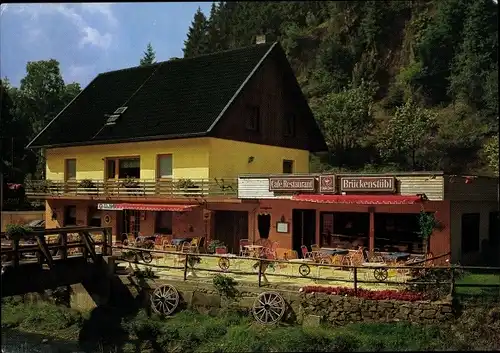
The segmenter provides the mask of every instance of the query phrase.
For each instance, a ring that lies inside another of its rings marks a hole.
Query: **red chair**
[[[302,245],[301,248],[301,253],[303,258],[306,259],[314,259],[314,253],[309,251],[306,245]]]

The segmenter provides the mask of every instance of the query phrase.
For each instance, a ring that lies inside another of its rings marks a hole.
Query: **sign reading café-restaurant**
[[[306,191],[311,192],[315,191],[315,177],[295,177],[291,176],[289,177],[269,177],[269,191],[288,192]]]
[[[359,192],[393,192],[396,190],[394,177],[340,177],[340,192],[352,192],[354,191]]]

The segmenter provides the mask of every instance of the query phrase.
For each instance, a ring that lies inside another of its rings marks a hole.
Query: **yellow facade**
[[[157,155],[164,154],[172,154],[173,174],[174,179],[188,178],[193,179],[236,178],[239,174],[258,173],[281,173],[283,160],[294,160],[293,173],[309,173],[309,155],[308,151],[213,138],[193,138],[159,141],[139,142],[58,148],[46,149],[46,180],[64,180],[65,164],[65,159],[76,159],[76,179],[104,180],[105,174],[105,159],[112,157],[140,157],[140,175],[143,180],[156,180]]]

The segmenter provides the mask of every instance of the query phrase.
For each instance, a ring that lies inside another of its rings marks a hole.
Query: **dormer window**
[[[295,129],[296,119],[294,114],[290,114],[285,117],[284,126],[284,134],[285,136],[294,137],[295,135]]]
[[[254,131],[259,131],[260,125],[260,108],[257,106],[247,106],[246,113],[246,121],[245,123],[246,129]]]

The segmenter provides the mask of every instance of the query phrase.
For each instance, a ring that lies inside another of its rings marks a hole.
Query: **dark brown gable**
[[[312,115],[302,94],[291,69],[281,48],[277,47],[269,55],[255,74],[246,85],[221,119],[214,127],[210,135],[214,137],[261,144],[293,148],[312,151],[326,150],[326,146]]]

